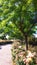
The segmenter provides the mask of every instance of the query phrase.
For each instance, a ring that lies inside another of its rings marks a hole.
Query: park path
[[[12,64],[11,57],[12,57],[11,54],[11,44],[7,45],[0,46],[2,47],[0,50],[0,65],[12,65],[11,62]]]

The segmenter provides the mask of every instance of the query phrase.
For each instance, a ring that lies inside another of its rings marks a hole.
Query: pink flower
[[[20,57],[24,56],[20,54],[19,57]]]
[[[24,57],[23,62],[26,63],[26,58],[25,59]]]
[[[25,61],[26,61],[26,57],[25,59],[22,60]]]
[[[20,52],[18,55],[22,57],[23,56],[23,52]]]

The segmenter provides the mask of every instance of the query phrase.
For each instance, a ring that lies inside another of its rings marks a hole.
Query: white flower
[[[19,46],[20,49],[22,46]]]
[[[34,57],[34,53],[33,55],[30,51],[28,51],[28,55],[26,56],[27,58],[32,57]]]
[[[37,52],[35,52],[31,54],[33,54],[35,57],[36,53]]]

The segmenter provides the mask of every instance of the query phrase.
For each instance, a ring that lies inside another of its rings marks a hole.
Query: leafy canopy
[[[24,36],[26,36],[26,35],[28,36],[35,32],[35,26],[37,26],[37,0],[34,1],[34,0],[0,0],[0,30],[1,32],[0,33],[4,33],[4,34],[7,34],[13,37],[17,37],[17,38],[24,38]],[[2,31],[1,30],[2,30]]]

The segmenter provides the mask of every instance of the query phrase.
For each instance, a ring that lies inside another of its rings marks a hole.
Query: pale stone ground
[[[0,65],[12,65],[12,63],[11,56],[12,58],[11,53],[11,44],[7,45],[2,46],[2,49],[0,49]]]

